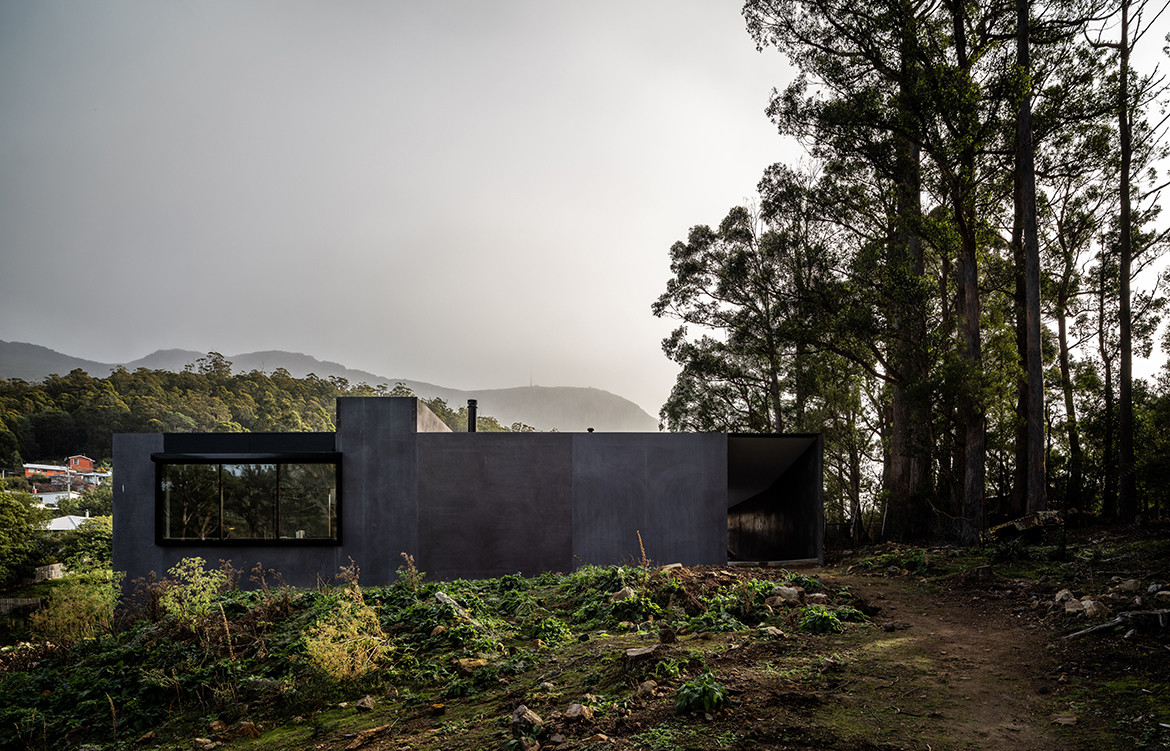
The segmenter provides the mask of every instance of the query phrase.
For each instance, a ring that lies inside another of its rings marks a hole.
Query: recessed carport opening
[[[728,435],[728,560],[751,562],[821,562],[823,558],[823,540],[824,528],[822,474],[822,438],[818,435]]]

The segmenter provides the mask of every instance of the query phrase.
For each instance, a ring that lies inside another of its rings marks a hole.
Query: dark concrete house
[[[640,558],[639,533],[647,556],[656,563],[723,564],[729,561],[821,561],[823,540],[822,443],[820,435],[773,435],[598,433],[453,433],[416,398],[339,398],[335,433],[121,434],[115,436],[114,568],[127,573],[127,582],[152,571],[161,574],[182,558],[230,559],[237,568],[249,569],[259,562],[299,587],[332,580],[339,567],[357,561],[365,585],[392,582],[404,552],[413,555],[418,568],[437,578],[472,578],[571,570],[583,564],[618,564]]]

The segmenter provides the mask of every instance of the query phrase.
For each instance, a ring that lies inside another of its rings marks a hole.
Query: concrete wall
[[[573,437],[565,433],[457,433],[449,435],[418,435],[419,568],[440,578],[483,578],[518,573],[530,575],[549,570],[566,571],[572,570],[573,502]]]
[[[638,561],[641,554],[638,539],[639,532],[648,558],[656,563],[715,564],[726,562],[726,512],[724,500],[727,492],[726,438],[721,434],[585,434],[573,435],[573,557],[578,562],[601,565]]]

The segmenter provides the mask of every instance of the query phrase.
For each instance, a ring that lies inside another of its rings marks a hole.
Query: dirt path
[[[853,666],[865,688],[845,699],[869,704],[880,735],[908,749],[1016,749],[1020,751],[1070,749],[1052,722],[1051,703],[1053,664],[1045,648],[1047,642],[1025,610],[1017,613],[1022,593],[994,589],[939,591],[916,584],[904,577],[821,576],[828,583],[849,585],[864,601],[881,609],[873,618],[874,623],[895,629],[857,646]]]

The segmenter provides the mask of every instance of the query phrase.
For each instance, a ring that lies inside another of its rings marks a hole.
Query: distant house
[[[70,491],[55,492],[35,493],[34,496],[41,506],[54,509],[58,507],[61,499],[66,498],[80,498],[80,494]]]
[[[55,518],[49,521],[45,529],[50,532],[65,532],[75,530],[83,523],[88,520],[88,516],[67,515]]]
[[[26,478],[36,474],[42,474],[50,477],[71,474],[79,475],[85,473],[93,473],[95,468],[94,461],[83,455],[76,455],[67,457],[65,465],[23,464],[24,475]]]

